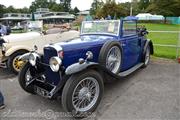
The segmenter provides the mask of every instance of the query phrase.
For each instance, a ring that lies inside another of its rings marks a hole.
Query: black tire
[[[23,51],[18,51],[14,53],[8,58],[7,65],[8,69],[12,72],[17,75],[20,71],[21,70],[17,71],[14,67],[13,65],[14,63],[13,62],[16,57],[20,55],[22,55],[28,52],[26,51],[25,51],[21,50]]]
[[[87,70],[73,75],[68,79],[63,89],[62,96],[62,105],[66,112],[68,112],[72,113],[73,117],[78,118],[82,118],[86,117],[96,110],[96,109],[98,106],[102,98],[104,91],[104,85],[103,80],[100,74],[97,72],[93,70]],[[72,98],[73,92],[76,87],[81,81],[82,80],[88,77],[92,77],[96,79],[99,85],[100,92],[95,104],[87,111],[79,112],[81,111],[76,110],[74,106],[73,107]]]
[[[19,74],[18,80],[20,85],[23,90],[29,93],[34,94],[35,94],[33,86],[30,86],[26,87],[26,83],[25,76],[28,70],[31,66],[29,63],[26,63],[21,70]]]
[[[121,60],[122,58],[122,50],[120,46],[120,43],[116,41],[109,41],[107,42],[103,45],[103,46],[100,51],[99,58],[99,63],[105,67],[106,67],[106,61],[107,55],[109,51],[112,47],[116,46],[120,49],[121,55]],[[120,70],[121,62],[118,70],[115,74],[119,73]]]
[[[145,50],[144,54],[143,55],[143,64],[142,68],[144,68],[148,66],[150,61],[150,53],[151,55],[150,50],[150,46],[148,45]],[[147,58],[146,56],[148,53],[149,57]]]

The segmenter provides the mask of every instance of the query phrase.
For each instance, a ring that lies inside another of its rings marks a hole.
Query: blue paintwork
[[[122,51],[122,57],[121,72],[126,70],[141,62],[143,48],[146,40],[142,37],[139,37],[137,34],[129,36],[123,36],[123,21],[125,20],[121,20],[120,28],[119,32],[119,36],[107,35],[101,34],[81,35],[79,38],[73,39],[67,42],[61,42],[56,44],[62,46],[64,52],[64,56],[62,65],[66,68],[74,63],[77,63],[80,57],[81,58],[86,58],[86,52],[89,51],[93,52],[94,57],[93,58],[91,61],[93,62],[97,62],[98,64],[98,59],[100,51],[105,42],[109,41],[110,40],[115,40],[120,42],[121,43]],[[56,85],[58,84],[59,80],[61,80],[59,73],[55,73],[50,70],[50,68],[47,68],[46,73],[45,73],[49,82]],[[51,57],[58,55],[57,54],[55,50],[49,50],[49,52],[47,51],[45,51],[44,59],[47,64],[50,58]],[[45,50],[47,49],[49,48],[45,48]]]
[[[132,16],[128,16],[123,19],[125,20],[138,20],[138,17]]]
[[[63,64],[65,67],[66,68],[70,65],[76,62],[78,62],[79,58],[86,58],[86,52],[91,50],[94,56],[92,60],[90,61],[98,62],[99,53],[102,46],[106,41],[111,40],[117,40],[117,37],[108,36],[94,35],[83,35],[85,36],[81,36],[81,37],[68,42],[59,43],[63,48],[63,50],[67,52],[64,52],[64,53]]]

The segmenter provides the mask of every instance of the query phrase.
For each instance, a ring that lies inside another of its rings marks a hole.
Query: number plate
[[[39,87],[35,86],[35,89],[36,93],[42,96],[47,96],[47,91]]]

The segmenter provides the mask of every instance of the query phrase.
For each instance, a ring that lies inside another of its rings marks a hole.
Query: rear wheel
[[[142,67],[147,67],[150,61],[150,46],[148,45],[145,51],[145,53],[143,57],[143,61],[144,63]]]
[[[81,72],[77,74],[72,75],[68,80],[65,85],[63,90],[62,97],[62,103],[63,107],[67,112],[71,112],[74,117],[83,118],[81,117],[86,117],[95,111],[95,110],[99,104],[103,94],[104,88],[103,80],[100,74],[93,70],[86,70],[88,71]]]
[[[20,51],[13,53],[9,58],[7,64],[8,62],[7,66],[8,64],[8,68],[11,69],[9,70],[16,74],[18,74],[23,66],[26,62],[22,60],[17,59],[22,55],[26,53],[26,51]]]

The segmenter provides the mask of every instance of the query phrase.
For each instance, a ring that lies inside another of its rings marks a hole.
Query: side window
[[[136,26],[136,21],[123,21],[123,36],[135,35],[137,33]]]

